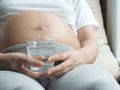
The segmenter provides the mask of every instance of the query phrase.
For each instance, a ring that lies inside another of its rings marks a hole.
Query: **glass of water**
[[[28,56],[33,58],[38,56],[43,55],[46,57],[44,60],[42,60],[44,64],[44,66],[40,67],[34,66],[30,66],[30,68],[32,71],[39,72],[47,72],[49,68],[53,67],[54,65],[54,63],[48,63],[48,61],[47,61],[50,56],[55,54],[55,44],[54,40],[42,40],[44,41],[40,40],[42,41],[27,41],[26,44],[27,52]]]

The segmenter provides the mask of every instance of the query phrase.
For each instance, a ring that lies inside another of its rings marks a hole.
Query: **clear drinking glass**
[[[29,57],[35,57],[41,55],[43,55],[47,58],[43,60],[42,60],[44,64],[44,66],[42,67],[31,66],[30,68],[32,71],[39,72],[47,72],[49,68],[53,67],[54,65],[54,63],[48,63],[47,60],[49,57],[50,56],[55,54],[55,45],[54,40],[45,40],[43,41],[27,41],[26,46],[27,49],[27,53]]]

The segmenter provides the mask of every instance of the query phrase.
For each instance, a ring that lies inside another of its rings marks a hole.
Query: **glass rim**
[[[26,40],[26,42],[50,42],[48,41],[52,42],[51,41],[54,42],[55,42],[55,39],[43,39],[39,40]]]
[[[35,46],[42,46],[46,47],[55,46],[55,41],[52,39],[47,39],[45,40],[27,40],[26,42],[26,46],[30,45]]]

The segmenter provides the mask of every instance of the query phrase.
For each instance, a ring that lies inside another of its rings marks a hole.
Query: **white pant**
[[[76,68],[72,70],[63,76],[59,78],[50,80],[46,90],[120,90],[120,86],[119,85],[113,77],[107,72],[97,66],[88,64],[89,65],[84,65]],[[35,80],[29,77],[19,73],[10,71],[0,71],[0,90],[45,90],[43,86]],[[46,83],[45,82],[44,79],[42,82]]]

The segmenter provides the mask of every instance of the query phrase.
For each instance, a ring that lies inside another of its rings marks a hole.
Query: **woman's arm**
[[[30,70],[25,66],[32,66],[30,65],[35,66],[39,66],[39,67],[43,66],[43,63],[39,60],[43,60],[44,57],[42,56],[37,57],[36,59],[30,58],[25,54],[21,53],[3,53],[5,54],[1,53],[0,54],[0,70],[10,70],[19,72],[29,76],[33,78],[39,78],[43,76],[43,74],[41,73],[37,73]]]
[[[94,32],[94,27],[92,26],[86,26],[78,30],[78,37],[82,47],[81,48],[70,51],[64,52],[50,57],[49,60],[50,62],[59,61],[63,61],[62,63],[52,68],[48,71],[48,75],[53,77],[57,77],[62,75],[75,68],[76,67],[86,64],[89,64],[94,62],[97,56],[98,52],[98,47],[96,38]]]
[[[86,55],[83,57],[87,57],[85,59],[86,63],[93,63],[96,58],[97,57],[99,48],[98,49],[97,41],[94,30],[94,26],[84,26],[86,27],[82,27],[82,28],[78,30],[78,38],[81,44],[81,48],[80,51],[81,51]]]

